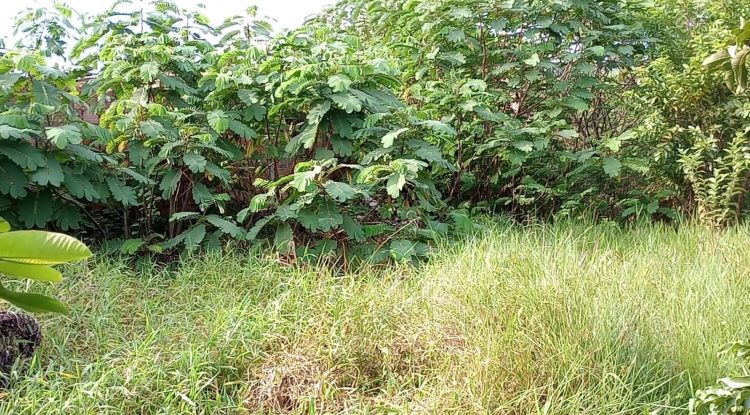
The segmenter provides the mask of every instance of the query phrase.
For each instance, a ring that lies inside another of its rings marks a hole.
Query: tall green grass
[[[528,227],[499,226],[485,234],[438,249],[433,261],[418,269],[407,267],[340,275],[311,267],[290,268],[240,251],[188,260],[171,270],[159,265],[135,267],[106,257],[67,271],[67,282],[51,288],[73,308],[71,317],[41,316],[46,340],[27,374],[18,377],[0,400],[1,414],[165,414],[322,413],[541,414],[639,414],[682,413],[692,392],[728,372],[731,362],[715,355],[721,345],[735,339],[748,338],[750,231],[746,226],[719,232],[688,226],[673,228],[655,226],[624,230],[604,225],[560,224]]]

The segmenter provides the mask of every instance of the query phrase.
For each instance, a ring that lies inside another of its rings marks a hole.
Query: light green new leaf
[[[405,132],[409,130],[408,128],[402,128],[397,130],[389,132],[382,137],[381,141],[384,148],[388,148],[392,146],[393,146],[395,138],[396,139],[400,135]]]
[[[229,127],[230,119],[224,111],[220,110],[215,110],[207,113],[207,119],[210,127],[219,133],[224,133],[227,129]]]
[[[348,90],[352,84],[352,80],[347,76],[343,74],[339,74],[337,75],[333,75],[328,78],[328,85],[332,88],[333,92],[342,92]]]
[[[346,113],[350,113],[359,112],[362,110],[362,102],[358,98],[353,95],[349,93],[338,93],[329,95],[329,97],[339,108],[343,109]]]
[[[393,173],[388,179],[386,184],[386,188],[387,194],[391,197],[395,199],[399,197],[402,190],[406,183],[406,175],[398,173]]]
[[[528,58],[524,60],[524,63],[530,66],[537,66],[540,62],[540,58],[538,54],[539,53],[534,53],[533,55]]]
[[[141,79],[146,82],[152,82],[157,76],[159,72],[159,67],[157,62],[151,61],[144,64],[140,66],[140,71]]]

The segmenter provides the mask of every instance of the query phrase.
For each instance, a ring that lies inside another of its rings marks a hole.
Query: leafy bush
[[[702,219],[723,224],[744,216],[747,167],[746,92],[716,87],[726,77],[702,69],[702,59],[720,47],[709,66],[727,69],[734,86],[747,83],[742,59],[745,48],[728,49],[715,39],[728,37],[727,14],[717,1],[702,7],[665,0],[649,4],[616,1],[539,3],[522,1],[414,0],[346,0],[297,30],[273,35],[269,23],[256,18],[254,8],[213,28],[199,11],[183,10],[172,1],[151,1],[141,8],[122,1],[100,16],[82,19],[65,6],[31,11],[19,19],[19,29],[29,35],[0,58],[0,166],[8,180],[0,184],[0,210],[16,225],[98,233],[125,253],[189,251],[220,248],[222,239],[271,244],[288,256],[317,257],[335,251],[340,258],[412,259],[427,251],[425,243],[450,233],[473,230],[470,215],[502,211],[524,218],[588,214],[627,220],[661,220],[696,207]],[[735,45],[748,43],[744,27],[733,35]],[[45,58],[60,59],[65,65],[50,67]],[[686,28],[670,22],[685,20]]]

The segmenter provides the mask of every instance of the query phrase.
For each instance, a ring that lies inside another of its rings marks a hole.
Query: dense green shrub
[[[576,214],[585,209],[610,216],[627,209],[616,204],[636,185],[646,168],[643,160],[625,150],[631,137],[632,119],[617,108],[619,94],[633,83],[630,69],[647,54],[645,32],[638,23],[638,8],[622,2],[552,2],[443,0],[439,1],[353,1],[334,9],[342,11],[332,22],[370,36],[367,41],[380,47],[402,69],[403,95],[415,107],[455,127],[456,138],[438,143],[447,158],[457,166],[457,171],[444,177],[445,193],[454,204],[470,203],[520,213],[546,216],[560,211]]]
[[[607,218],[666,219],[682,210],[713,223],[724,224],[743,216],[748,158],[746,91],[723,86],[723,76],[702,67],[703,59],[725,46],[736,23],[729,23],[745,4],[655,2],[581,1],[347,0],[296,30],[276,35],[252,10],[213,28],[200,12],[181,9],[171,1],[154,1],[144,8],[120,1],[100,17],[81,19],[66,7],[33,10],[18,20],[25,39],[0,57],[0,167],[8,179],[0,183],[0,210],[14,223],[26,227],[95,230],[127,253],[218,248],[223,238],[271,244],[290,257],[332,252],[397,259],[415,258],[427,250],[424,243],[449,233],[472,230],[471,214],[504,211],[521,218],[588,213]],[[746,76],[746,61],[733,65],[727,67],[738,85]],[[741,29],[733,37],[735,45],[748,42]]]

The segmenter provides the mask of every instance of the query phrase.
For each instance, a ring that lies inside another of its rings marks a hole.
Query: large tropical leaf
[[[61,264],[80,260],[90,257],[92,253],[87,246],[75,238],[64,234],[34,230],[25,230],[4,233],[0,234],[0,260],[8,262],[21,264],[50,265]]]
[[[1,298],[27,311],[40,313],[47,312],[54,312],[64,314],[68,314],[68,310],[62,302],[40,294],[28,293],[22,293],[11,291],[0,284],[0,298]]]

